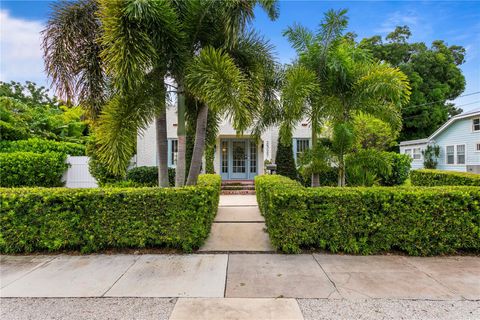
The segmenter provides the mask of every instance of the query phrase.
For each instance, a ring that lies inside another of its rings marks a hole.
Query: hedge
[[[463,172],[445,171],[433,169],[421,169],[411,171],[410,176],[412,185],[419,186],[450,186],[459,185],[468,186],[480,186],[480,174],[471,173]]]
[[[127,171],[126,180],[130,181],[148,186],[158,186],[158,166],[141,166],[137,167],[131,169]],[[175,168],[168,168],[168,178],[170,186],[175,186]]]
[[[337,188],[328,187],[316,188],[305,188],[288,178],[277,176],[258,176],[255,180],[256,193],[260,209],[265,218],[268,232],[272,243],[276,249],[290,253],[300,252],[301,248],[325,249],[335,252],[341,252],[361,254],[371,254],[394,250],[403,251],[410,255],[431,255],[453,253],[462,250],[480,252],[480,189],[476,187],[433,187],[427,188],[415,187],[407,188],[403,187]]]
[[[66,155],[61,153],[49,152],[41,154],[30,152],[15,152],[11,153],[0,153],[0,187],[30,187],[34,186],[51,187],[63,186],[62,177],[68,166],[66,163]]]
[[[0,224],[0,253],[26,253],[40,251],[79,250],[83,253],[115,248],[174,247],[188,252],[202,245],[208,235],[218,206],[221,177],[214,175],[201,175],[197,186],[180,188],[149,188],[73,189],[59,188],[51,189],[33,188],[1,189]]]
[[[67,142],[60,142],[36,138],[26,140],[10,141],[0,141],[0,152],[4,153],[19,152],[31,152],[38,153],[55,152],[62,153],[67,155],[76,156],[85,156],[85,146],[80,144],[73,143]]]

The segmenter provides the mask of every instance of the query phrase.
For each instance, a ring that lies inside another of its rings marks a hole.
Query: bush
[[[87,143],[86,148],[86,153],[89,157],[89,171],[91,175],[95,178],[99,186],[103,186],[107,184],[110,184],[124,180],[124,176],[120,175],[116,175],[110,172],[107,167],[103,162],[99,160],[97,153],[97,147],[95,143],[95,137],[93,133],[92,135]]]
[[[67,155],[76,156],[85,156],[85,146],[80,144],[67,142],[60,142],[49,140],[42,139],[38,138],[32,138],[27,140],[9,141],[0,141],[0,152],[6,153],[15,152],[31,152],[38,153],[55,152],[62,153]]]
[[[293,154],[292,145],[284,145],[279,137],[276,155],[275,162],[277,166],[276,173],[293,179],[298,179],[298,174]]]
[[[158,186],[158,167],[154,166],[140,166],[142,167],[131,168],[127,173],[126,179],[133,182],[141,184],[147,186]],[[175,186],[175,168],[168,168],[168,177],[170,186]]]
[[[401,185],[405,183],[409,176],[411,166],[412,158],[405,154],[401,154],[394,152],[383,152],[390,160],[391,166],[391,172],[386,174],[379,174],[380,184],[384,186],[392,186]]]
[[[471,173],[463,172],[445,171],[432,169],[420,169],[411,171],[410,176],[412,185],[417,186],[456,186],[454,185],[463,186],[480,186],[480,174]]]
[[[393,250],[400,250],[412,255],[429,255],[453,253],[459,250],[480,251],[480,189],[475,187],[408,188],[400,187],[342,188],[305,188],[286,178],[271,176],[260,176],[255,179],[256,193],[260,209],[265,218],[268,232],[273,246],[279,250],[292,253],[299,252],[301,248],[317,248],[338,252],[370,254]]]
[[[31,188],[1,189],[0,223],[0,253],[25,253],[38,251],[77,250],[84,252],[93,252],[104,249],[117,248],[169,247],[178,248],[188,252],[202,245],[208,235],[217,210],[221,181],[218,175],[200,175],[198,186],[179,188],[147,188],[69,189],[63,188],[51,189]]]
[[[55,187],[62,186],[62,176],[68,166],[66,163],[66,155],[59,153],[49,152],[41,154],[30,152],[15,152],[11,153],[0,153],[0,187],[40,186],[45,187]]]

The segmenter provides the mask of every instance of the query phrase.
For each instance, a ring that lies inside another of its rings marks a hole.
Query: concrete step
[[[224,185],[220,188],[223,190],[255,190],[255,186],[253,185]]]
[[[256,195],[255,190],[222,190],[221,193],[223,195]]]

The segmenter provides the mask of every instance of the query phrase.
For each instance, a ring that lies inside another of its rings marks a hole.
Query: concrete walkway
[[[461,256],[424,258],[399,256],[359,256],[316,254],[286,255],[272,254],[195,254],[191,255],[163,255],[5,256],[0,256],[0,295],[9,312],[18,312],[24,308],[42,308],[52,300],[32,300],[33,297],[62,298],[83,297],[108,299],[98,303],[123,305],[119,298],[124,298],[126,302],[142,306],[146,312],[157,312],[161,305],[169,310],[161,311],[175,319],[297,319],[320,312],[352,305],[360,311],[362,305],[375,304],[387,311],[388,301],[415,310],[423,308],[435,310],[440,305],[445,310],[460,306],[469,312],[468,317],[459,317],[458,312],[453,314],[458,318],[473,319],[480,311],[480,257]],[[164,298],[157,307],[149,306],[144,302],[130,299],[139,297],[143,299]],[[88,307],[75,300],[61,300],[63,304],[80,304],[84,308]]]
[[[268,235],[265,230],[266,228],[264,220],[259,211],[255,195],[221,195],[218,212],[213,224],[210,235],[203,247],[198,251],[211,253],[218,252],[273,252]]]

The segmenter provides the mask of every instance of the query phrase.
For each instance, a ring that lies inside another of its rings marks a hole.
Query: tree
[[[320,34],[316,35],[301,27],[297,26],[294,32],[287,33],[293,45],[299,52],[298,64],[286,73],[304,73],[301,77],[287,78],[282,94],[285,104],[288,125],[292,125],[306,115],[311,123],[312,129],[313,146],[316,140],[320,125],[328,119],[333,124],[333,140],[332,149],[336,156],[339,169],[339,186],[345,186],[345,164],[344,157],[351,150],[353,143],[353,132],[351,124],[355,116],[361,113],[374,116],[389,123],[394,129],[401,127],[400,112],[402,104],[408,102],[410,92],[407,77],[401,71],[386,64],[373,61],[367,51],[361,48],[350,39],[346,39],[341,36],[347,24],[346,11],[327,12]],[[325,46],[325,39],[332,34],[336,36],[328,41],[329,45]],[[312,176],[312,186],[317,186],[318,182]]]
[[[440,40],[433,41],[429,48],[424,42],[414,43],[408,43],[411,32],[407,25],[397,28],[385,38],[385,43],[380,35],[363,39],[360,43],[361,47],[370,50],[375,58],[380,61],[386,61],[398,68],[407,75],[412,88],[412,92],[409,103],[402,108],[402,117],[403,125],[399,140],[406,140],[417,139],[427,137],[450,117],[459,114],[463,110],[456,108],[454,104],[447,102],[459,96],[465,90],[465,79],[459,66],[465,61],[465,51],[463,47],[454,45],[450,46]]]
[[[395,145],[396,138],[398,137],[398,130],[393,130],[389,124],[372,116],[360,113],[360,114],[354,116],[353,123],[353,130],[355,137],[354,150],[365,149],[375,149],[381,151],[386,150]]]
[[[288,177],[293,180],[298,180],[298,175],[292,149],[291,141],[290,139],[290,144],[284,144],[280,138],[278,140],[277,150],[276,153],[275,162],[277,166],[276,173],[284,176]]]

